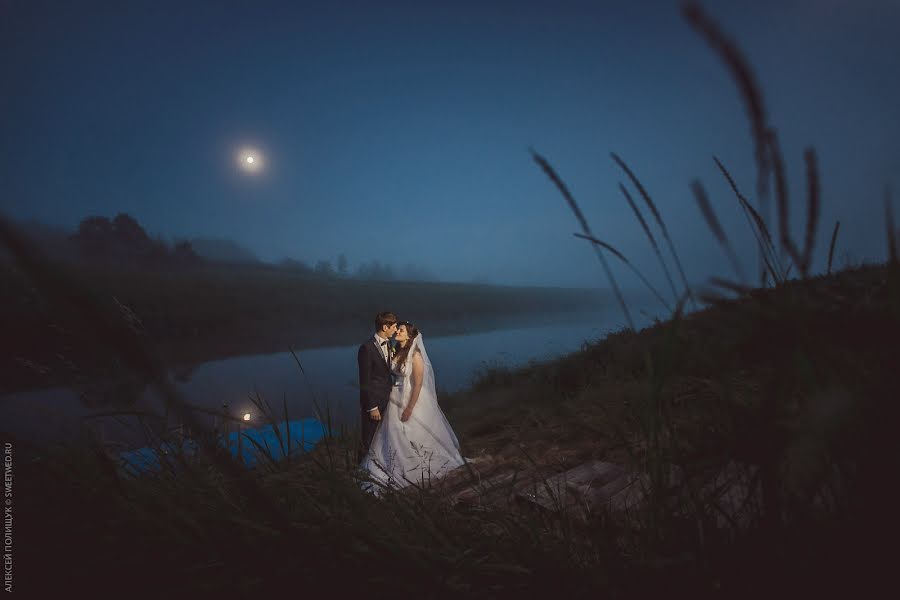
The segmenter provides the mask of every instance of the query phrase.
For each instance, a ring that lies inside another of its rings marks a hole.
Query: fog
[[[572,236],[579,224],[553,185],[531,158],[529,147],[545,156],[569,185],[597,236],[621,250],[656,286],[666,287],[660,267],[617,185],[626,178],[608,156],[614,150],[633,168],[657,203],[691,282],[733,274],[694,202],[689,182],[700,177],[748,273],[756,267],[755,242],[733,195],[711,159],[715,155],[731,170],[744,194],[755,197],[756,175],[750,128],[738,90],[721,62],[683,19],[676,2],[571,2],[343,3],[334,7],[285,1],[244,4],[141,2],[112,6],[107,3],[4,3],[0,10],[0,173],[2,214],[74,230],[85,216],[131,214],[153,237],[232,240],[263,261],[336,262],[343,253],[351,271],[374,260],[400,268],[410,264],[433,279],[531,285],[606,287],[606,279],[589,244]],[[836,266],[886,257],[882,196],[900,168],[900,81],[891,75],[900,68],[900,4],[886,1],[825,1],[708,2],[708,11],[739,45],[755,70],[787,164],[795,233],[803,232],[805,203],[804,147],[813,146],[818,154],[822,188],[821,223],[813,270],[822,270],[834,220],[841,219]],[[241,170],[234,157],[248,147],[258,155],[260,170]],[[626,289],[641,285],[623,265],[613,261],[612,268]]]

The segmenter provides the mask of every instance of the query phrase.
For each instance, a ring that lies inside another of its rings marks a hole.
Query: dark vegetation
[[[396,267],[376,259],[361,262],[352,270],[345,254],[339,254],[334,262],[329,259],[307,261],[286,257],[275,263],[265,263],[250,250],[231,239],[198,237],[187,239],[175,238],[169,243],[159,235],[152,237],[136,219],[127,213],[120,213],[112,219],[102,216],[90,216],[83,219],[74,232],[36,221],[25,221],[17,224],[20,231],[45,252],[49,258],[59,262],[74,263],[82,266],[155,269],[186,268],[203,264],[238,265],[254,265],[269,269],[276,267],[288,272],[292,275],[313,278],[348,278],[366,281],[438,281],[438,277],[428,269],[411,263]],[[0,248],[0,260],[9,260],[9,255],[5,248]]]
[[[320,594],[449,597],[690,597],[695,598],[874,597],[878,585],[890,579],[897,503],[894,481],[900,469],[896,380],[900,326],[900,270],[889,197],[885,202],[889,261],[831,273],[837,226],[831,236],[824,275],[812,275],[818,212],[818,181],[814,153],[807,152],[808,227],[801,243],[789,236],[783,165],[757,89],[743,59],[695,4],[686,4],[685,15],[731,67],[748,105],[760,169],[759,196],[774,173],[779,228],[772,233],[762,200],[756,208],[733,187],[757,239],[761,286],[718,278],[713,289],[676,291],[671,275],[673,318],[639,332],[628,328],[567,357],[516,371],[488,370],[471,390],[441,399],[468,455],[520,468],[539,464],[562,469],[589,458],[611,459],[647,474],[646,503],[625,516],[598,510],[583,519],[568,511],[543,512],[488,505],[478,509],[453,509],[438,488],[412,489],[376,501],[360,492],[352,467],[353,435],[327,436],[314,452],[245,472],[207,440],[200,462],[182,462],[176,455],[162,475],[137,479],[123,476],[100,446],[58,449],[17,468],[19,496],[27,500],[18,517],[18,585],[23,589],[88,586],[94,591],[130,589],[147,594],[259,595],[306,585]],[[106,310],[66,275],[30,252],[3,220],[0,235],[36,288],[74,310],[129,369],[146,374],[170,408],[192,419],[155,355],[121,315]],[[581,222],[583,233],[606,267],[604,250],[618,260],[628,260],[591,231],[576,203],[546,159],[535,156]],[[701,213],[726,253],[736,256],[699,184],[694,185]],[[724,468],[736,472],[744,485],[713,490],[707,483]],[[659,225],[663,219],[635,175],[616,158]],[[720,498],[730,491],[740,494],[740,519],[723,512]],[[693,298],[705,307],[685,317],[681,308]]]
[[[859,593],[887,574],[878,532],[896,520],[894,480],[900,466],[897,393],[893,374],[900,365],[895,349],[900,330],[900,269],[896,264],[867,266],[751,292],[690,315],[664,322],[637,333],[626,329],[563,359],[518,370],[490,369],[473,388],[443,401],[469,455],[483,455],[520,471],[537,464],[563,471],[593,458],[628,465],[649,475],[648,504],[624,531],[616,530],[599,513],[593,525],[610,538],[604,539],[628,558],[619,584],[629,591],[663,594],[672,582],[695,597],[824,596]],[[726,471],[743,484],[733,484],[743,508],[733,522],[720,500],[726,489],[710,487]],[[644,573],[635,582],[624,573]],[[593,568],[610,568],[598,561]]]

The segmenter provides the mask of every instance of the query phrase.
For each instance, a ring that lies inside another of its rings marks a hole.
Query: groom
[[[368,451],[376,429],[388,405],[391,389],[390,354],[390,338],[397,332],[397,318],[392,312],[382,312],[375,317],[375,334],[361,345],[358,351],[361,421],[361,438],[357,456],[357,463],[361,463]]]

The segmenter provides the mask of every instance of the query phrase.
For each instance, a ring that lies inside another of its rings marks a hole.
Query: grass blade
[[[623,160],[614,153],[610,153],[613,159],[626,174],[635,186],[649,208],[662,232],[678,269],[681,279],[695,309],[697,308],[692,292],[677,254],[664,222],[652,199],[649,195],[644,187],[635,175]]]
[[[670,272],[665,263],[658,245],[646,221],[627,190],[622,183],[619,183],[619,187],[649,240],[654,251],[658,259],[669,284],[674,297],[677,302],[678,296]]]
[[[593,236],[589,226],[579,206],[565,184],[545,158],[537,153],[532,148],[531,153],[534,160],[557,187],[574,213],[585,235]],[[634,323],[617,283],[600,249],[595,245],[595,251],[619,303],[630,329],[635,330]]]
[[[699,180],[693,180],[691,187],[702,214],[712,232],[723,249],[732,265],[742,282],[746,282],[746,277],[741,267],[738,259],[710,203],[705,190]]]
[[[887,230],[887,237],[890,262],[895,263],[898,261],[898,252],[896,236],[896,231],[893,217],[891,191],[887,186],[884,193],[885,217],[885,222]]]
[[[832,262],[835,245],[840,225],[840,220],[837,220],[831,238],[828,256],[827,270],[827,274],[830,274],[832,269]]]
[[[331,438],[331,433],[330,412],[326,423],[323,423],[323,416],[315,393],[307,375],[293,347],[289,346],[288,348],[303,376],[308,390],[314,406],[314,412],[318,421],[325,426],[329,433],[323,437],[326,450],[326,455],[329,460],[329,464],[332,470],[334,469],[334,450]]]
[[[757,190],[760,200],[760,207],[763,215],[768,216],[768,178],[771,167],[769,159],[767,132],[767,117],[761,91],[754,74],[747,61],[734,43],[723,32],[716,22],[707,16],[699,4],[695,2],[686,2],[682,9],[682,15],[689,23],[706,41],[723,62],[737,85],[745,106],[750,122],[758,173]]]
[[[709,282],[714,285],[728,290],[740,295],[746,295],[752,292],[753,288],[749,286],[741,284],[717,277],[711,277]]]
[[[714,156],[714,161],[731,187],[744,211],[745,215],[759,245],[762,258],[774,282],[782,281],[784,270],[778,261],[777,253],[768,228],[760,215],[738,189],[731,175],[718,158]]]
[[[661,295],[650,283],[636,267],[620,252],[611,245],[591,236],[577,233],[573,233],[575,237],[585,239],[606,249],[628,266],[641,280],[660,301],[667,311],[671,312],[671,308]]]
[[[286,442],[287,446],[284,455],[287,462],[290,463],[291,439],[290,423],[288,415],[288,409],[286,399],[286,391],[283,395],[283,408],[284,420],[286,431]],[[303,428],[301,422],[301,437],[303,434]]]
[[[793,263],[802,271],[802,259],[794,244],[790,234],[789,203],[788,187],[784,163],[781,153],[776,132],[770,128],[767,134],[772,165],[775,180],[776,204],[781,248],[787,253]]]
[[[803,262],[801,270],[804,276],[808,276],[810,266],[812,262],[812,254],[814,246],[815,234],[817,229],[820,209],[820,189],[816,155],[813,149],[809,147],[804,154],[807,170],[807,186],[808,190],[807,205],[808,214],[802,258]]]

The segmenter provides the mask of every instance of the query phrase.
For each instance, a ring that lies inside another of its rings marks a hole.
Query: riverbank
[[[896,343],[900,336],[900,275],[886,266],[866,266],[803,281],[790,281],[776,289],[758,289],[741,298],[728,299],[681,318],[658,323],[639,332],[622,330],[569,356],[521,369],[495,369],[487,372],[473,387],[441,399],[471,453],[505,457],[512,464],[525,465],[529,459],[518,450],[523,444],[536,459],[570,463],[589,459],[646,460],[648,448],[634,448],[624,432],[639,433],[648,427],[661,427],[658,435],[671,435],[682,460],[716,447],[738,451],[736,444],[754,445],[753,428],[771,427],[783,444],[791,443],[781,435],[795,435],[806,427],[820,429],[845,426],[842,420],[860,411],[897,414],[890,399],[896,396],[895,374],[900,364]],[[652,419],[672,420],[667,425]]]
[[[431,335],[450,335],[494,328],[528,319],[530,315],[560,314],[596,310],[610,300],[598,290],[422,282],[380,282],[345,279],[313,278],[275,267],[211,264],[183,269],[130,271],[73,265],[66,267],[73,280],[109,304],[156,349],[169,366],[185,369],[206,361],[242,355],[286,351],[290,345],[298,349],[356,343],[371,329],[375,313],[388,309],[413,322],[428,324]],[[0,278],[6,290],[0,301],[0,328],[13,343],[0,349],[0,394],[97,379],[116,378],[115,358],[80,327],[79,316],[35,291],[19,270],[7,263],[0,263]]]
[[[490,371],[469,390],[440,399],[467,455],[511,475],[537,469],[561,472],[592,458],[606,460],[646,475],[645,501],[624,517],[597,507],[584,519],[573,512],[510,503],[474,479],[473,492],[490,501],[455,504],[436,487],[396,494],[379,503],[361,493],[353,474],[354,435],[327,437],[308,455],[262,466],[245,476],[222,465],[139,481],[120,477],[89,453],[70,452],[22,469],[21,490],[31,516],[48,531],[30,536],[22,550],[22,589],[32,584],[26,564],[65,565],[67,549],[77,543],[85,559],[61,576],[73,584],[99,580],[111,587],[146,575],[144,561],[152,560],[156,590],[272,592],[299,579],[329,582],[329,594],[361,594],[375,586],[385,593],[484,597],[562,594],[573,597],[757,597],[785,594],[829,597],[873,586],[889,558],[871,538],[892,516],[897,499],[884,479],[898,470],[896,374],[900,358],[894,350],[900,335],[900,271],[873,266],[763,289],[639,331],[621,331],[566,357],[520,369]],[[725,468],[747,475],[745,487],[707,485]],[[722,494],[738,494],[742,520],[730,522],[721,512]],[[159,506],[179,508],[159,518]],[[367,574],[347,577],[363,563]]]

